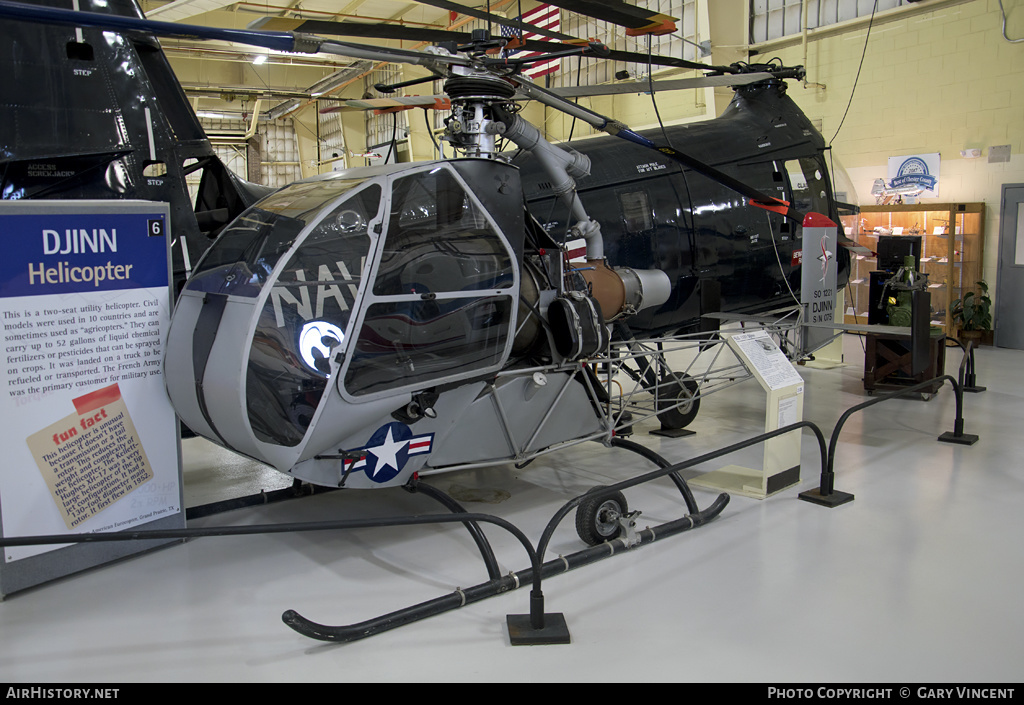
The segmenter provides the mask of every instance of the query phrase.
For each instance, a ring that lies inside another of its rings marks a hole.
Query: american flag
[[[560,24],[560,8],[544,3],[533,10],[515,18],[524,23],[557,32],[561,31]],[[524,69],[523,74],[533,79],[538,78],[558,71],[561,65],[558,58],[534,64]],[[521,59],[537,56],[544,52],[514,50],[506,53],[511,58]],[[511,40],[519,37],[520,29],[503,25],[501,31],[504,38]],[[523,40],[552,41],[550,37],[525,31],[522,35]]]

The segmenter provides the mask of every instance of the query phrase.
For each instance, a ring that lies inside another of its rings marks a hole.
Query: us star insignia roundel
[[[363,470],[371,481],[378,483],[389,482],[399,475],[411,456],[431,453],[434,433],[414,435],[409,426],[398,422],[391,422],[377,429],[363,448],[359,449],[364,454],[357,460],[344,460],[344,472]]]

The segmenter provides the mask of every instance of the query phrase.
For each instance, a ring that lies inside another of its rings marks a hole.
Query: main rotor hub
[[[452,114],[445,122],[447,139],[458,149],[462,150],[471,157],[495,158],[499,151],[496,140],[508,127],[495,116],[497,105],[509,106],[517,90],[514,85],[500,77],[473,70],[463,72],[457,71],[444,83],[444,90],[453,104]]]
[[[483,74],[479,74],[471,76],[453,76],[444,83],[444,91],[453,102],[475,100],[508,102],[516,92],[515,86],[500,77]]]

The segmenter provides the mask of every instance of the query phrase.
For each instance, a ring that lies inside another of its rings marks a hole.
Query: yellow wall
[[[986,202],[985,277],[991,285],[995,284],[1001,184],[1024,182],[1024,43],[1012,44],[1002,39],[998,0],[973,0],[943,3],[939,0],[878,16],[869,37],[864,63],[849,112],[833,144],[834,156],[850,174],[861,206],[875,202],[869,191],[875,178],[886,178],[888,157],[920,153],[940,153],[940,197],[922,202]],[[841,32],[810,38],[807,47],[808,81],[825,84],[825,89],[792,85],[789,93],[811,119],[820,119],[826,142],[833,139],[847,106],[868,31],[865,22]],[[804,50],[799,42],[762,47],[762,56],[779,56],[786,64],[801,63]],[[1007,34],[1012,38],[1024,36],[1024,7],[1016,0],[1003,0],[1011,15]],[[1011,162],[988,164],[989,147],[1010,144]],[[959,151],[970,147],[983,149],[981,159],[964,159]]]

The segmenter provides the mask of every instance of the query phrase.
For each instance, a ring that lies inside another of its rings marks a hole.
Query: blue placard
[[[0,234],[5,254],[0,260],[0,297],[8,297],[131,289],[168,285],[166,216],[158,211],[151,213],[128,213],[106,214],[76,213],[13,214],[4,218]]]
[[[0,468],[0,536],[29,536],[148,528],[180,528],[184,526],[179,443],[175,415],[164,391],[161,360],[171,311],[169,205],[164,203],[132,200],[57,200],[0,201],[0,316],[6,363],[0,370],[0,414],[6,421],[1,435],[6,453]],[[148,541],[136,547],[111,544],[39,545],[6,548],[0,555],[0,596],[143,550]]]

